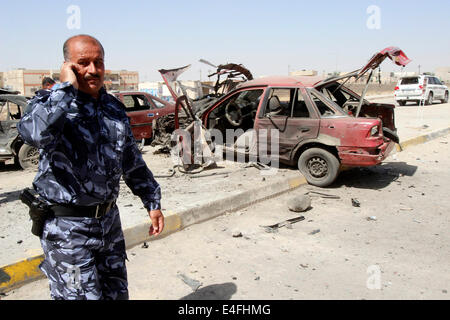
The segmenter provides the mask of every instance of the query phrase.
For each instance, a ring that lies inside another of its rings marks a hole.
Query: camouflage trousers
[[[126,258],[125,243],[118,209],[115,205],[105,216],[99,219],[80,217],[55,217],[46,221],[41,239],[41,244],[44,252],[45,258],[39,267],[49,280],[50,291],[52,299],[81,300],[128,299],[128,291],[127,274],[125,262]]]

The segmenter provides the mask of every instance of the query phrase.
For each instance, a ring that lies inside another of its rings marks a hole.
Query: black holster
[[[35,196],[31,193],[29,188],[25,188],[21,193],[19,199],[25,204],[29,207],[29,214],[32,221],[32,226],[31,230],[32,234],[37,236],[41,238],[45,222],[47,219],[53,216],[53,213],[49,205],[44,202]]]

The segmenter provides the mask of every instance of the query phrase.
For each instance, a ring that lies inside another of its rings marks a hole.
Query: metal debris
[[[319,233],[320,231],[320,229],[315,229],[317,230],[313,230],[313,231],[309,233],[309,235],[313,235]]]
[[[351,198],[352,206],[355,207],[360,207],[360,202],[355,198]]]
[[[288,225],[292,228],[292,224],[303,220],[306,218],[304,216],[300,216],[298,217],[292,218],[272,225],[264,226],[259,226],[265,228],[265,231],[270,233],[271,232],[276,232],[277,229]]]
[[[178,274],[177,277],[179,278],[193,290],[193,292],[197,291],[197,290],[202,284],[201,282],[194,279],[192,279],[183,274]]]
[[[242,237],[242,233],[240,231],[236,230],[234,231],[233,231],[232,235],[234,238],[241,237]]]
[[[304,194],[305,195],[315,196],[316,195],[322,198],[331,199],[340,199],[340,197],[339,196],[327,194],[319,192],[313,191],[309,191]]]

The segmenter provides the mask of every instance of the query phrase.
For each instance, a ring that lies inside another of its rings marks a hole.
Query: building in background
[[[318,74],[319,73],[315,70],[296,70],[298,71],[293,71],[289,72],[289,76],[317,76]]]
[[[444,83],[449,84],[450,82],[450,67],[440,67],[435,69],[435,74],[440,80],[446,82]]]
[[[191,99],[197,99],[201,97],[210,93],[210,88],[215,84],[212,82],[203,82],[196,80],[184,80],[180,81],[176,81],[172,86],[178,96],[186,95]],[[172,102],[173,98],[164,81],[156,81],[154,82],[143,82],[139,83],[139,91],[143,91],[160,98]]]
[[[21,68],[4,72],[0,72],[0,86],[7,89],[17,91],[26,96],[34,96],[35,92],[41,88],[43,77],[49,77],[58,82],[60,81],[60,70],[34,70]],[[135,71],[119,70],[121,71],[109,70],[105,70],[105,86],[107,90],[138,90],[139,78],[139,73]]]

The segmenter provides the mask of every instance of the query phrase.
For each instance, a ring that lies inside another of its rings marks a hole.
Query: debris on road
[[[193,292],[197,291],[197,290],[202,284],[201,282],[194,279],[192,279],[183,274],[178,274],[177,277],[179,278],[193,290]]]
[[[322,198],[331,199],[340,199],[340,196],[332,195],[319,192],[313,191],[309,191],[304,194],[305,195],[315,196],[316,195]]]
[[[145,241],[141,247],[142,248],[146,249],[147,248],[149,247],[147,243]]]
[[[242,237],[242,233],[240,231],[236,230],[234,231],[233,231],[232,235],[234,238],[241,237]]]
[[[197,175],[192,175],[191,178],[199,178],[211,176],[216,175],[227,175],[231,173],[232,172],[229,171],[225,172],[214,172],[209,174]]]
[[[371,216],[366,218],[368,219],[366,220],[371,221],[377,221],[377,217],[375,216]]]
[[[320,231],[320,229],[315,229],[317,230],[313,230],[313,231],[309,233],[309,235],[313,235],[319,233]]]
[[[295,196],[295,197],[290,199],[287,204],[290,211],[298,212],[302,212],[307,210],[311,205],[311,199],[309,196],[305,195],[300,195],[299,196]]]
[[[279,223],[273,224],[275,225],[263,226],[259,226],[265,228],[265,231],[268,232],[276,232],[275,230],[284,226],[288,226],[288,225],[292,227],[291,225],[294,223],[304,220],[305,218],[304,216],[301,216],[289,219],[288,219]]]
[[[355,207],[360,207],[360,202],[355,198],[351,198],[352,206]]]

